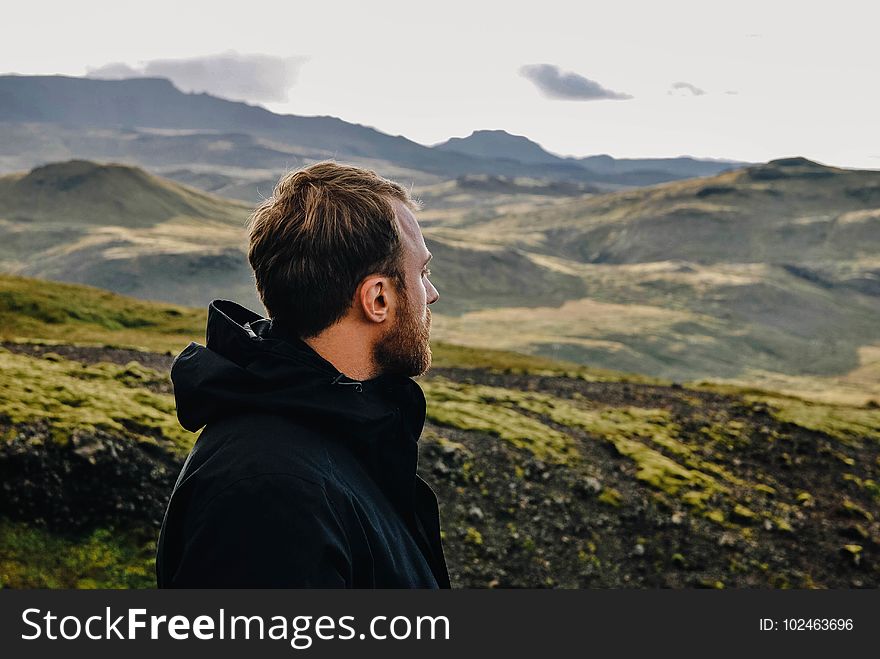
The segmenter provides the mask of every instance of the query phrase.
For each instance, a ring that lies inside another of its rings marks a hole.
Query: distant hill
[[[90,285],[145,299],[156,299],[199,307],[218,297],[236,299],[256,309],[261,309],[245,254],[245,222],[252,206],[203,193],[128,166],[71,161],[34,168],[31,172],[0,177],[0,269],[17,274]],[[490,307],[559,303],[584,291],[578,278],[542,267],[520,252],[489,248],[439,238],[431,243],[432,250],[444,263],[443,284],[449,296],[448,313]],[[502,198],[533,188],[524,182],[503,184]]]
[[[622,183],[632,185],[648,185],[677,179],[712,175],[747,164],[733,161],[701,160],[687,157],[644,159],[616,159],[607,155],[599,155],[580,158],[564,158],[550,153],[535,142],[523,136],[513,135],[503,130],[479,130],[464,138],[452,138],[433,147],[437,149],[465,154],[477,157],[505,159],[534,164],[554,165],[578,163],[591,172],[593,180]]]
[[[451,342],[499,347],[677,379],[709,376],[757,382],[821,397],[844,396],[863,401],[880,393],[880,172],[837,169],[801,158],[786,158],[709,177],[605,194],[582,195],[549,203],[517,206],[498,201],[497,212],[471,206],[463,198],[455,208],[428,214],[427,237],[520,251],[544,267],[580,280],[585,295],[537,307],[481,310],[436,323],[438,334]],[[499,328],[516,326],[517,332],[502,332]]]
[[[575,160],[591,171],[600,176],[608,176],[620,181],[649,180],[653,174],[656,183],[669,181],[678,178],[687,178],[709,176],[755,163],[750,163],[720,159],[697,159],[685,156],[670,158],[615,158],[604,154],[566,160]]]
[[[96,286],[145,298],[202,305],[214,297],[236,295],[248,303],[259,306],[244,251],[244,225],[252,207],[241,202],[220,198],[161,178],[134,167],[74,160],[38,167],[26,173],[0,177],[0,270]]]
[[[478,130],[473,132],[466,138],[452,138],[434,146],[435,149],[467,154],[473,156],[508,159],[526,163],[544,164],[561,162],[562,159],[548,152],[535,142],[523,136],[513,135],[503,130]]]
[[[634,263],[676,259],[705,263],[728,262],[797,262],[855,258],[860,255],[880,255],[880,218],[871,210],[880,208],[880,172],[871,170],[849,170],[831,167],[802,158],[787,158],[703,178],[573,200],[536,212],[512,213],[485,226],[488,231],[506,230],[502,235],[513,236],[517,230],[547,232],[547,252],[566,254],[587,263]]]
[[[0,176],[0,217],[29,222],[51,222],[71,224],[115,225],[136,228],[150,227],[177,217],[200,218],[239,225],[248,209],[246,205],[206,194],[199,190],[182,186],[133,167],[115,164],[102,165],[80,159],[37,167],[27,173]]]
[[[435,174],[491,173],[511,175],[536,174],[536,168],[514,162],[492,161],[431,149],[400,136],[390,136],[369,127],[350,123],[334,117],[309,117],[276,114],[260,107],[215,97],[205,93],[183,93],[167,79],[145,78],[106,80],[60,76],[8,76],[0,76],[0,122],[31,123],[50,123],[83,128],[130,129],[145,128],[234,133],[241,133],[342,158],[376,159]],[[553,168],[551,175],[585,180],[589,173],[575,164],[562,164]]]
[[[585,184],[477,175],[413,189],[426,203],[419,215],[428,245],[435,256],[432,279],[442,295],[434,310],[436,337],[474,347],[490,346],[671,379],[721,378],[742,383],[751,382],[825,399],[864,402],[880,394],[880,172],[836,169],[797,157],[709,177],[599,195]],[[19,274],[92,285],[143,298],[201,307],[215,297],[231,298],[261,309],[246,260],[243,227],[249,206],[225,201],[140,172],[112,166],[64,163],[7,178],[5,212],[0,215],[0,269]],[[92,177],[132,192],[124,214],[113,208],[114,196],[96,193],[94,206],[83,193]],[[50,206],[44,211],[32,200],[45,179]]]
[[[251,181],[312,161],[329,157],[374,166],[388,175],[425,183],[429,177],[447,178],[477,174],[602,184],[607,187],[643,185],[714,173],[733,164],[672,158],[667,168],[664,159],[608,166],[604,161],[594,168],[585,160],[555,157],[530,140],[501,131],[481,131],[434,148],[333,117],[310,117],[276,114],[260,107],[212,96],[181,92],[166,78],[106,80],[60,76],[0,75],[0,142],[8,146],[0,152],[0,170],[13,171],[67,158],[119,161],[159,169],[202,171],[207,165],[215,172],[239,178],[227,186],[249,201],[258,198]]]

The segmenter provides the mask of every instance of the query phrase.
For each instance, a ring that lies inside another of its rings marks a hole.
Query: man
[[[171,371],[180,423],[191,432],[204,427],[181,471],[170,500],[159,537],[156,569],[158,587],[247,587],[450,588],[441,541],[437,500],[431,489],[416,473],[418,441],[425,418],[425,399],[419,386],[409,377],[422,374],[431,366],[429,305],[440,297],[428,278],[430,256],[413,212],[418,206],[402,187],[364,169],[324,161],[282,177],[270,198],[256,208],[249,222],[249,260],[268,319],[230,301],[216,300],[209,305],[206,347],[192,342],[175,360]]]

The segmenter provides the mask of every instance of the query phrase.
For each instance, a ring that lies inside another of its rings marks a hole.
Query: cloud
[[[541,93],[549,98],[567,100],[592,100],[609,99],[624,100],[633,98],[631,95],[617,92],[603,88],[599,83],[573,72],[562,72],[557,66],[549,64],[523,65],[519,70],[520,75],[531,81],[538,88]]]
[[[682,96],[686,95],[697,96],[706,95],[705,91],[688,82],[676,82],[671,85],[671,89],[666,93],[670,95],[677,95]]]
[[[123,63],[110,63],[101,67],[88,69],[87,77],[107,79],[118,79],[134,77],[142,77],[143,73],[128,65]]]
[[[739,92],[736,90],[728,90],[724,92],[727,95],[738,95]]]
[[[191,58],[150,60],[133,67],[124,63],[111,63],[98,67],[88,69],[87,76],[92,78],[115,79],[134,77],[161,77],[170,79],[177,87],[186,92],[206,92],[229,99],[258,102],[282,102],[288,100],[288,90],[296,83],[300,68],[307,59],[303,57],[281,57],[253,54],[240,54],[231,50],[218,54]]]

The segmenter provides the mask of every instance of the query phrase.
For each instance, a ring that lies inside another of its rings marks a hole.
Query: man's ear
[[[383,276],[375,275],[364,279],[356,291],[355,303],[366,320],[379,323],[384,322],[389,316],[391,306],[394,302],[393,291],[388,278]]]

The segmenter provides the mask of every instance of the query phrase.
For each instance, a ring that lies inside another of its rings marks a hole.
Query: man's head
[[[285,175],[276,186],[272,196],[257,207],[249,220],[249,261],[254,271],[257,289],[271,319],[286,332],[304,339],[333,340],[339,351],[347,353],[340,361],[355,359],[359,350],[381,373],[395,373],[408,376],[421,374],[430,367],[431,355],[428,343],[430,313],[427,307],[440,297],[428,279],[427,262],[430,256],[414,214],[419,206],[402,187],[368,170],[324,161]]]

